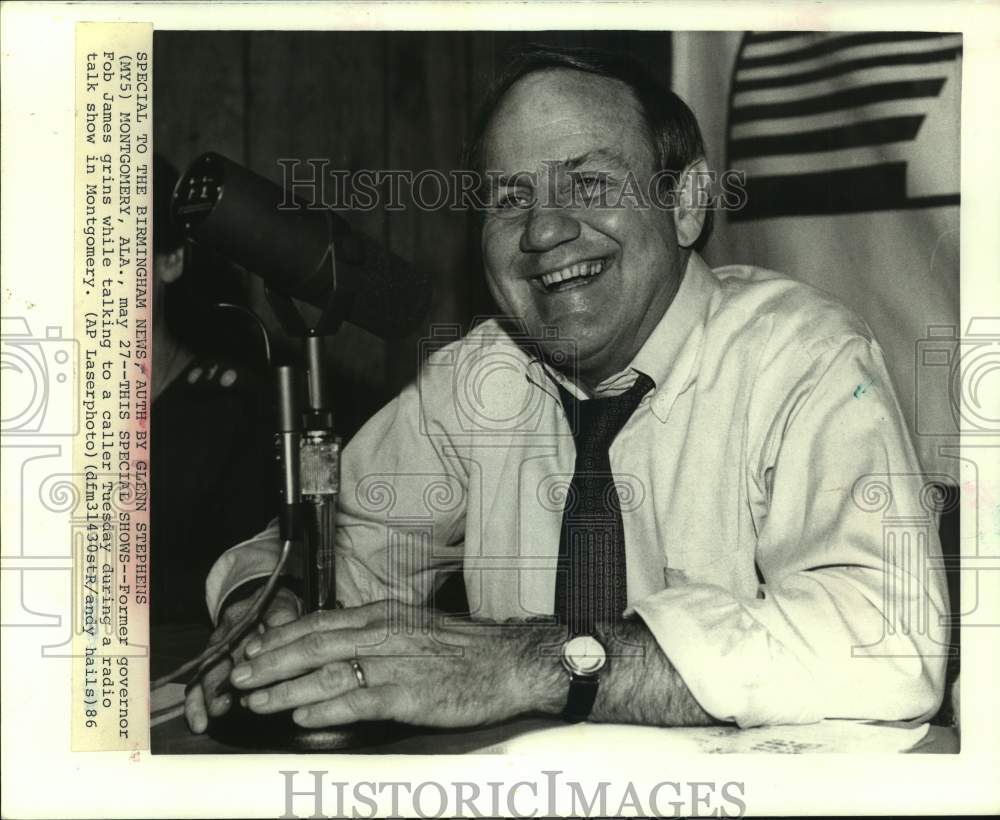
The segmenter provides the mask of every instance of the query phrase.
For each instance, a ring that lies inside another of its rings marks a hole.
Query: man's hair
[[[483,141],[493,116],[507,92],[521,79],[530,74],[549,69],[569,69],[620,81],[630,88],[637,101],[657,167],[653,170],[678,173],[705,153],[699,126],[693,113],[680,97],[660,84],[640,62],[625,54],[589,48],[563,48],[530,44],[517,50],[490,89],[480,109],[465,156],[466,167],[483,171]]]

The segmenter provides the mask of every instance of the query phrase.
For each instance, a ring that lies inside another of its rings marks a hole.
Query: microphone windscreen
[[[307,206],[273,182],[214,152],[198,157],[179,180],[173,195],[173,216],[193,240],[209,246],[265,281],[270,289],[326,309],[333,295],[339,316],[383,338],[399,338],[417,330],[430,305],[430,282],[426,274],[389,252],[377,241],[352,230],[348,223],[330,209]],[[327,252],[333,240],[335,273]]]
[[[382,244],[363,234],[354,233],[337,243],[336,257],[338,288],[346,288],[353,296],[353,303],[348,310],[348,320],[383,338],[398,338],[417,331],[430,306],[431,290],[428,278],[423,272],[386,250]]]

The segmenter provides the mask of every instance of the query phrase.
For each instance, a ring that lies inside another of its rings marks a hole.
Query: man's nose
[[[531,211],[520,240],[520,248],[522,252],[544,252],[580,236],[580,223],[569,211],[561,207],[537,205]]]

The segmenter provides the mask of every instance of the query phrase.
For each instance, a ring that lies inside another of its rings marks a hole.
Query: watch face
[[[568,671],[576,675],[589,676],[595,675],[605,666],[607,659],[606,651],[603,645],[592,636],[578,636],[566,642],[563,646],[562,660],[565,667]]]

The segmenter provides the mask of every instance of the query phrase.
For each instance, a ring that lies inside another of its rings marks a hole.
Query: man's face
[[[624,206],[610,207],[570,200],[573,185],[607,193],[606,202],[615,204],[630,173],[645,192],[656,165],[634,94],[620,82],[564,68],[537,72],[519,80],[503,98],[485,135],[483,157],[487,171],[504,173],[510,181],[496,183],[482,233],[482,249],[489,288],[502,311],[525,320],[530,335],[540,340],[546,327],[558,328],[558,337],[571,344],[547,342],[548,351],[576,354],[566,369],[591,386],[628,365],[665,312],[682,280],[684,257],[678,247],[672,213],[660,207],[637,205],[634,198],[625,198]]]

